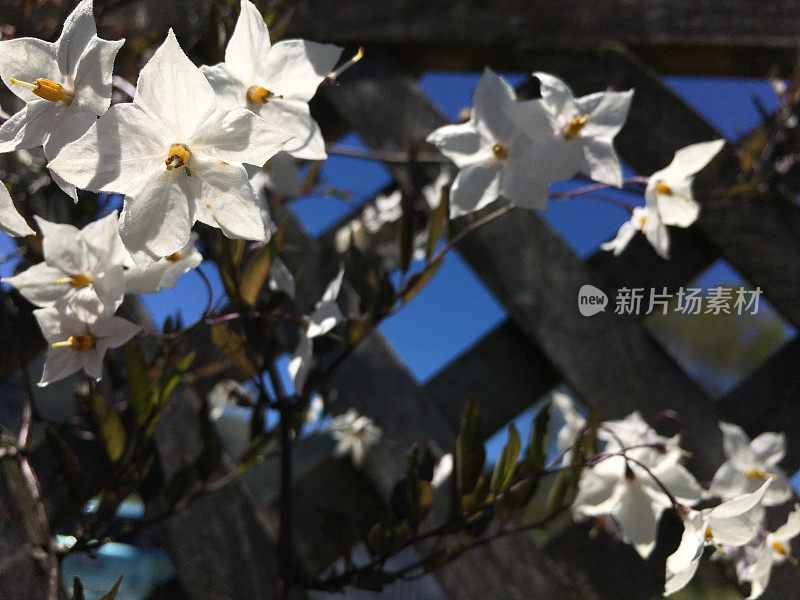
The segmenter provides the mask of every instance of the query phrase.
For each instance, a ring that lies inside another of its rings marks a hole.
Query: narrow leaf
[[[212,326],[212,341],[232,364],[236,367],[245,378],[250,378],[257,377],[260,371],[262,361],[257,359],[255,363],[249,356],[243,338],[229,329],[224,323],[219,323]]]
[[[108,457],[110,462],[114,463],[120,459],[124,451],[126,442],[126,431],[118,415],[102,397],[98,395],[93,395],[82,400],[91,412],[101,434]]]
[[[72,600],[85,600],[84,591],[83,586],[79,578],[76,575],[73,580],[73,589]]]
[[[531,433],[531,437],[525,458],[526,465],[532,473],[540,473],[544,469],[546,457],[547,434],[550,421],[550,406],[545,406],[540,409],[535,419]]]
[[[465,496],[474,490],[483,470],[485,459],[485,451],[481,434],[478,405],[474,399],[470,398],[462,413],[460,430],[456,440],[456,477],[458,496]]]
[[[449,214],[449,194],[447,186],[442,186],[440,200],[439,204],[430,217],[428,235],[426,243],[426,251],[425,255],[428,260],[433,256],[439,239],[442,233]]]
[[[269,275],[273,258],[283,247],[283,240],[288,224],[288,220],[284,220],[282,224],[265,245],[248,261],[241,280],[240,289],[240,296],[243,302],[252,307],[256,304],[260,292]]]
[[[123,345],[123,354],[130,400],[139,423],[144,424],[149,417],[151,411],[150,400],[150,384],[147,372],[147,366],[138,339],[134,337]]]
[[[413,274],[409,279],[401,296],[403,304],[407,303],[423,289],[440,268],[443,262],[443,256],[431,262],[421,271]]]
[[[116,597],[123,578],[124,576],[121,575],[111,590],[107,594],[103,596],[100,600],[115,600]]]
[[[505,490],[511,483],[515,470],[521,447],[520,434],[512,422],[509,426],[508,440],[496,464],[491,480],[490,488],[493,494],[497,494]]]

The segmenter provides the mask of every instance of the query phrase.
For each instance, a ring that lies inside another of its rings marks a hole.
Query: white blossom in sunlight
[[[668,452],[654,461],[650,454],[637,450],[628,451],[627,455],[641,462],[647,469],[633,461],[620,456],[612,456],[583,471],[579,482],[577,495],[572,507],[573,515],[577,518],[593,517],[601,519],[612,518],[619,529],[622,539],[631,545],[644,558],[648,557],[655,546],[658,523],[663,511],[673,506],[671,500],[654,478],[669,490],[680,504],[689,506],[699,501],[702,493],[700,486],[688,470],[679,463],[681,454],[677,452]]]
[[[0,231],[14,237],[21,237],[31,235],[35,235],[36,232],[29,226],[27,222],[17,210],[6,186],[0,182]]]
[[[302,195],[302,179],[296,159],[287,152],[281,151],[276,154],[260,169],[248,168],[251,184],[258,194],[262,189],[266,189],[286,198],[295,198]]]
[[[288,369],[293,381],[296,392],[302,394],[313,360],[313,338],[325,335],[345,319],[336,301],[340,291],[344,273],[344,266],[341,265],[338,273],[326,288],[321,299],[316,304],[314,310],[309,318],[308,327],[300,332],[299,342],[289,362]]]
[[[105,113],[111,103],[111,81],[114,58],[125,40],[109,41],[97,37],[92,0],[82,0],[67,18],[59,38],[53,44],[34,38],[20,38],[0,41],[0,77],[13,93],[26,102],[26,106],[14,115],[0,127],[0,152],[44,146],[45,157],[51,160],[68,144],[86,133],[97,117]],[[54,173],[55,182],[77,202],[76,188]]]
[[[562,80],[548,73],[534,72],[534,76],[540,81],[541,99],[521,103],[525,105],[540,103],[547,113],[552,134],[560,143],[555,149],[556,153],[550,160],[556,159],[560,162],[558,178],[548,180],[554,181],[571,177],[577,173],[581,173],[597,181],[621,188],[623,183],[620,161],[613,147],[613,140],[622,128],[627,118],[634,90],[620,92],[614,91],[600,92],[577,98]],[[532,129],[541,127],[536,118],[525,123],[530,135],[537,135]]]
[[[125,293],[140,294],[152,294],[164,289],[172,289],[180,277],[190,270],[198,268],[203,259],[201,253],[196,249],[194,237],[191,237],[189,242],[181,249],[168,256],[141,266],[136,264],[130,264],[125,273]]]
[[[705,167],[719,152],[724,144],[724,139],[694,144],[677,151],[671,163],[665,168],[652,174],[649,179],[645,192],[647,206],[657,211],[663,224],[687,228],[697,219],[700,207],[694,199],[692,193],[693,176]]]
[[[16,288],[27,300],[40,307],[57,306],[63,310],[67,307],[81,307],[95,314],[101,313],[112,314],[122,302],[125,289],[125,279],[123,267],[128,257],[119,237],[117,227],[117,214],[113,212],[79,230],[72,225],[51,223],[38,216],[34,217],[43,235],[43,261],[14,276],[1,280]]]
[[[280,128],[269,124],[246,109],[218,110],[214,89],[181,49],[171,29],[167,38],[140,72],[134,102],[112,106],[83,137],[64,148],[49,165],[52,170],[81,189],[125,194],[120,221],[120,236],[137,263],[162,258],[182,249],[188,243],[192,225],[197,221],[219,228],[228,237],[266,241],[266,233],[261,217],[260,202],[250,184],[243,163],[262,165],[275,154],[291,136]]]
[[[798,560],[791,555],[791,541],[800,534],[800,505],[796,504],[794,509],[788,516],[786,523],[773,532],[766,532],[760,536],[760,544],[754,551],[754,562],[745,570],[742,580],[751,582],[751,591],[748,598],[752,600],[761,596],[767,587],[773,566],[788,560],[797,566]]]
[[[564,424],[557,434],[557,445],[558,449],[562,454],[562,464],[570,464],[572,459],[573,452],[572,450],[586,426],[586,419],[576,410],[574,401],[571,396],[557,390],[552,392],[552,403],[563,419]]]
[[[82,309],[61,311],[54,307],[36,309],[33,313],[37,320],[44,337],[50,346],[47,352],[42,376],[38,385],[43,387],[54,381],[64,378],[82,369],[89,377],[100,380],[103,370],[103,359],[107,349],[119,347],[139,332],[141,327],[125,319],[113,316],[102,316],[98,318]]]
[[[679,547],[666,561],[666,582],[664,596],[669,595],[683,588],[694,576],[706,545],[725,546],[742,546],[751,541],[758,531],[763,512],[761,503],[767,490],[769,483],[764,483],[761,487],[750,493],[738,496],[715,507],[701,510],[683,509],[681,516],[684,524],[684,530]]]
[[[357,413],[354,409],[350,408],[343,414],[334,417],[329,427],[330,434],[337,442],[335,453],[339,455],[349,455],[356,466],[360,466],[368,449],[380,440],[382,433],[381,429],[375,425],[370,418]]]
[[[308,103],[315,94],[319,85],[332,70],[339,58],[342,49],[336,46],[296,39],[280,41],[271,46],[268,29],[261,14],[251,1],[242,0],[240,13],[233,33],[226,48],[224,61],[214,66],[203,66],[202,71],[217,93],[221,106],[226,108],[247,107],[270,123],[277,123],[296,137],[283,149],[296,158],[318,160],[326,158],[325,145],[319,127],[310,114]]]
[[[454,462],[452,453],[447,453],[440,458],[434,468],[431,480],[431,484],[434,488],[438,488],[447,481],[453,472]]]
[[[686,454],[680,447],[680,434],[671,438],[658,434],[652,426],[644,420],[639,411],[635,411],[623,419],[619,420],[604,421],[598,429],[597,434],[598,439],[606,443],[604,452],[615,452],[623,449],[637,447],[641,454],[650,456],[654,459],[665,451]],[[645,446],[654,446],[649,449]]]
[[[719,497],[724,500],[754,491],[767,481],[770,483],[763,501],[764,506],[775,506],[788,501],[792,495],[791,487],[783,470],[777,466],[785,455],[786,443],[784,434],[770,432],[762,433],[751,441],[745,432],[739,426],[721,421],[719,425],[723,435],[723,447],[727,460],[719,467],[712,480],[709,490],[709,495]]]
[[[657,254],[665,259],[669,258],[670,241],[668,232],[657,211],[649,206],[633,208],[630,220],[623,223],[614,239],[601,244],[601,249],[611,251],[618,256],[627,246],[637,232],[642,232]]]
[[[552,148],[553,137],[547,129],[547,116],[541,104],[517,102],[515,93],[509,84],[491,70],[486,67],[474,95],[474,105],[468,122],[440,127],[427,136],[427,141],[435,146],[460,169],[450,188],[450,216],[455,217],[479,210],[502,196],[515,205],[527,208],[546,209],[548,196],[546,183],[559,179],[557,169],[560,162]],[[520,121],[539,123],[523,130]],[[535,141],[529,134],[539,135]]]

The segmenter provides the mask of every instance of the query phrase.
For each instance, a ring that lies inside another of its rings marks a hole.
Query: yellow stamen
[[[177,251],[166,257],[164,258],[169,261],[169,262],[176,263],[183,259],[183,255],[181,251]]]
[[[747,471],[746,470],[745,474],[747,478],[755,480],[767,478],[768,475],[765,470],[761,469],[751,469]]]
[[[355,55],[348,61],[327,75],[325,81],[330,81],[334,80],[352,66],[363,58],[364,54],[364,47],[360,46],[357,51]]]
[[[508,151],[502,144],[496,144],[492,147],[492,151],[495,157],[499,160],[505,159],[508,155]]]
[[[588,114],[573,119],[572,121],[563,128],[562,134],[565,139],[570,140],[574,138],[582,130],[589,118]]]
[[[67,278],[63,278],[56,281],[57,285],[58,284],[68,283],[72,288],[79,289],[85,287],[93,283],[94,281],[92,277],[85,274],[80,273],[78,274],[74,274]]]
[[[607,523],[607,519],[603,517],[598,517],[596,520],[596,526],[599,528],[603,528],[605,527]]]
[[[66,341],[59,342],[52,344],[52,348],[67,347],[77,351],[87,351],[94,347],[96,343],[96,337],[88,333],[86,334],[78,335],[69,337]]]
[[[639,224],[640,228],[643,228],[645,225],[647,221],[648,217],[648,215],[642,215],[639,220]]]
[[[774,541],[776,542],[773,542],[772,546],[775,552],[783,556],[787,556],[789,553],[788,549],[780,542],[778,541]]]
[[[42,78],[36,79],[33,84],[15,79],[16,78],[9,78],[10,83],[31,89],[34,94],[39,97],[52,102],[62,102],[67,106],[74,100],[74,92],[64,88],[61,84]]]
[[[167,165],[167,170],[171,170],[174,168],[184,166],[189,161],[191,154],[185,146],[181,144],[176,144],[170,148],[168,156],[164,163]]]
[[[260,86],[253,86],[248,89],[247,96],[250,101],[260,104],[265,104],[269,100],[273,98],[279,99],[283,97],[282,95],[275,95],[272,91]]]
[[[654,187],[655,191],[659,193],[665,195],[670,196],[674,193],[671,188],[662,182],[660,182]]]
[[[705,531],[705,541],[710,543],[713,538],[713,536],[712,532],[708,526]]]

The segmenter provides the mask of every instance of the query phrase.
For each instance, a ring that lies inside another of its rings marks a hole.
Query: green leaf
[[[526,453],[525,462],[531,473],[539,473],[543,471],[545,464],[546,457],[547,435],[551,415],[549,406],[545,406],[540,409],[535,419],[531,434],[531,438]]]
[[[150,398],[150,385],[147,368],[138,338],[134,337],[123,345],[123,354],[129,394],[129,398],[140,425],[144,424],[151,414]]]
[[[232,303],[236,305],[239,298],[239,288],[240,280],[239,265],[245,246],[245,240],[238,239],[234,240],[226,237],[222,237],[221,242],[221,250],[218,260],[219,272],[228,296]]]
[[[455,456],[457,491],[459,496],[465,496],[474,490],[482,473],[485,461],[485,451],[481,432],[478,406],[474,399],[470,398],[462,413],[460,430],[456,440]]]
[[[494,469],[490,486],[492,493],[497,494],[505,490],[511,484],[514,473],[521,448],[520,434],[512,422],[509,426],[507,443],[503,449]]]
[[[72,600],[85,600],[83,586],[79,578],[76,575],[73,580],[73,589]]]
[[[567,469],[559,472],[549,492],[546,503],[546,514],[550,514],[560,509],[564,506],[567,495],[573,482],[572,469]]]
[[[251,307],[255,306],[259,293],[268,277],[274,256],[282,249],[284,236],[288,225],[288,220],[284,220],[276,232],[264,246],[248,261],[244,271],[239,289],[241,298],[244,303]]]
[[[212,341],[240,373],[246,378],[253,378],[258,376],[263,365],[263,358],[256,356],[255,363],[250,357],[245,344],[244,338],[230,330],[226,324],[219,323],[211,326]]]
[[[115,600],[116,597],[123,578],[124,576],[121,575],[111,590],[107,594],[103,596],[100,600]]]
[[[438,241],[441,236],[449,214],[449,195],[447,186],[442,186],[440,193],[440,203],[430,216],[428,235],[426,243],[426,251],[425,255],[428,260],[432,257],[435,251]]]
[[[427,264],[425,268],[421,271],[412,275],[409,279],[401,296],[402,303],[406,304],[424,288],[440,268],[443,262],[443,256]]]
[[[171,394],[180,381],[183,376],[191,366],[196,356],[196,352],[192,351],[179,360],[169,369],[163,374],[160,381],[151,391],[150,400],[151,411],[147,422],[146,433],[148,435],[152,434],[169,400]]]
[[[91,412],[101,434],[108,457],[111,463],[117,462],[122,456],[125,449],[126,441],[126,431],[118,415],[104,399],[98,395],[81,398],[81,403],[85,405]]]

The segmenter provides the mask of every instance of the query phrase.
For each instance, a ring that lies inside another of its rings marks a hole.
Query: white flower
[[[319,85],[331,71],[338,60],[342,49],[333,45],[316,43],[298,39],[281,41],[271,46],[267,26],[257,8],[248,0],[242,0],[239,17],[226,49],[224,62],[211,67],[205,66],[201,69],[218,95],[221,105],[226,108],[247,107],[269,122],[277,123],[297,137],[284,147],[285,151],[298,158],[317,160],[326,158],[325,146],[319,127],[310,114],[308,103],[314,95]]]
[[[685,528],[679,547],[666,561],[666,582],[664,596],[669,595],[683,588],[691,579],[696,571],[705,546],[710,545],[724,545],[741,546],[748,543],[758,532],[761,503],[769,483],[765,483],[754,492],[738,496],[715,507],[697,511],[687,508],[682,516]]]
[[[627,246],[636,233],[641,231],[659,256],[665,259],[669,259],[669,250],[670,242],[668,232],[657,211],[649,206],[643,207],[633,207],[631,218],[622,225],[614,239],[601,244],[601,249],[613,251],[615,255],[619,255]]]
[[[720,497],[724,500],[759,489],[766,480],[770,483],[763,501],[764,506],[775,506],[788,501],[793,494],[784,472],[777,464],[782,460],[785,454],[785,435],[769,432],[763,433],[751,441],[745,432],[739,426],[721,421],[719,425],[723,435],[723,446],[727,460],[719,467],[712,480],[708,495]]]
[[[645,196],[648,207],[657,211],[663,224],[681,227],[689,227],[697,218],[700,208],[693,198],[691,188],[694,175],[704,168],[718,153],[724,145],[724,139],[715,141],[693,144],[677,151],[671,163],[665,168],[652,174],[649,179],[645,192]]]
[[[302,195],[302,180],[296,160],[288,152],[282,151],[274,155],[263,167],[258,169],[248,168],[251,184],[258,194],[264,188],[286,198],[295,198]]]
[[[320,301],[316,303],[315,308],[310,317],[307,329],[300,332],[300,337],[298,345],[288,365],[288,370],[293,380],[296,393],[301,395],[313,360],[313,338],[325,335],[345,319],[336,302],[336,298],[339,294],[344,274],[344,268],[342,264],[336,277],[329,283]]]
[[[272,262],[268,278],[268,287],[273,292],[282,292],[294,299],[296,289],[294,278],[284,263],[279,257],[275,257]]]
[[[621,187],[623,182],[619,159],[613,147],[613,139],[622,128],[627,118],[633,91],[617,92],[600,92],[577,98],[563,81],[552,75],[536,71],[533,75],[540,80],[541,99],[527,102],[521,104],[540,103],[546,109],[553,136],[561,141],[557,154],[551,160],[557,159],[561,164],[559,168],[568,173],[550,181],[567,178],[579,172],[599,182]],[[534,120],[529,123],[530,128],[541,126]]]
[[[321,396],[315,393],[311,397],[307,408],[304,414],[304,423],[314,423],[320,419],[324,412],[324,403]]]
[[[133,337],[141,328],[132,322],[113,316],[102,316],[98,318],[82,310],[62,312],[54,307],[36,309],[33,313],[37,320],[43,335],[50,347],[47,352],[42,377],[38,385],[43,387],[54,381],[64,378],[82,369],[92,378],[99,380],[102,376],[104,355],[107,349],[119,347]]]
[[[598,430],[597,437],[606,443],[604,452],[613,452],[634,448],[629,454],[640,459],[644,457],[645,461],[655,460],[666,451],[681,454],[686,454],[680,447],[680,435],[669,438],[659,434],[646,422],[637,410],[622,419],[603,422]]]
[[[61,35],[56,42],[50,43],[34,38],[18,38],[0,42],[0,77],[13,93],[26,102],[25,108],[15,114],[0,127],[0,153],[43,145],[46,158],[53,159],[65,145],[79,138],[110,107],[112,70],[115,57],[124,40],[114,41],[101,40],[97,35],[92,0],[83,0],[66,19]],[[54,179],[64,191],[77,200],[77,195],[74,187],[55,174]]]
[[[759,556],[746,572],[744,579],[751,582],[751,592],[749,596],[751,600],[759,597],[767,587],[773,565],[789,560],[796,565],[798,561],[791,556],[790,544],[791,540],[800,535],[800,505],[796,504],[794,510],[788,515],[787,522],[775,531],[766,533],[761,544],[758,549]]]
[[[42,233],[44,261],[14,276],[1,280],[16,288],[27,300],[40,307],[57,306],[62,309],[80,307],[94,314],[105,313],[111,315],[122,302],[125,289],[123,265],[128,257],[117,232],[117,214],[113,212],[79,230],[72,225],[51,223],[37,216],[34,217]]]
[[[340,456],[347,454],[351,456],[353,463],[357,466],[361,466],[366,451],[378,441],[382,434],[381,429],[374,424],[370,418],[357,413],[354,409],[350,408],[346,413],[334,417],[329,427],[330,434],[337,442],[335,453]]]
[[[558,450],[563,453],[562,464],[570,464],[572,457],[572,449],[586,426],[586,420],[575,408],[573,399],[570,395],[557,391],[552,391],[552,404],[558,411],[565,422],[563,426],[559,431],[557,435],[557,442]]]
[[[21,237],[31,235],[35,235],[35,232],[17,210],[9,193],[5,185],[0,182],[0,231],[1,231],[13,237]]]
[[[572,507],[573,514],[577,517],[613,518],[619,528],[624,540],[634,546],[635,550],[645,559],[650,555],[655,545],[658,522],[664,510],[672,506],[671,500],[647,471],[634,461],[627,461],[623,456],[612,456],[583,471],[578,487],[578,492]],[[669,452],[657,461],[646,462],[646,455],[632,452],[628,454],[643,462],[657,479],[666,487],[681,504],[692,505],[701,498],[701,488],[692,475],[679,463],[680,452]]]
[[[192,269],[196,269],[201,263],[203,258],[200,252],[195,248],[193,236],[188,243],[180,250],[157,261],[153,261],[143,266],[131,264],[125,272],[125,293],[140,294],[152,294],[164,289],[172,289],[182,275]]]
[[[442,188],[450,186],[453,180],[452,166],[444,164],[441,167],[436,179],[430,184],[423,186],[422,191],[422,195],[428,205],[430,210],[435,210],[440,204],[442,197]]]
[[[547,201],[547,182],[559,179],[551,176],[559,162],[551,148],[552,134],[548,134],[535,141],[520,126],[520,120],[539,122],[541,127],[530,127],[531,131],[545,132],[547,117],[540,103],[517,103],[515,91],[498,75],[486,67],[474,95],[474,107],[467,123],[439,127],[427,137],[427,141],[435,146],[460,169],[450,189],[450,216],[455,217],[479,210],[502,196],[515,205],[530,208],[545,209]]]
[[[437,488],[444,484],[452,474],[454,463],[452,453],[447,453],[440,458],[433,470],[431,485],[435,488]]]
[[[118,104],[110,108],[85,135],[62,150],[49,166],[65,179],[83,189],[125,194],[125,199],[120,221],[120,236],[137,262],[164,257],[178,251],[188,243],[193,222],[199,221],[221,229],[227,237],[265,241],[266,234],[261,217],[259,201],[249,183],[243,163],[260,165],[267,161],[291,136],[245,109],[224,112],[217,109],[215,94],[209,83],[183,52],[171,30],[167,38],[141,71],[134,103]]]
[[[257,396],[254,391],[245,387],[239,382],[229,379],[218,382],[208,394],[207,399],[209,407],[209,418],[213,421],[217,420],[223,415],[225,407],[233,400],[238,404],[251,405],[255,403]]]

